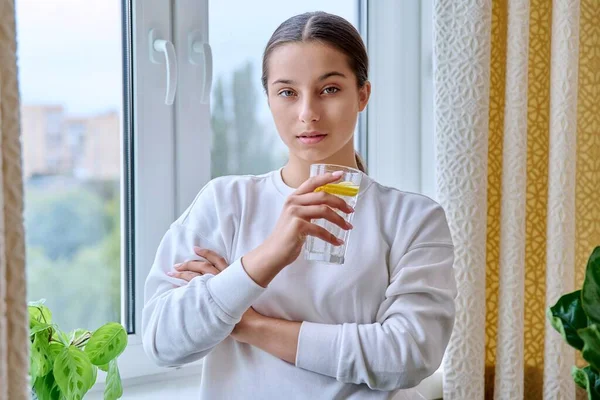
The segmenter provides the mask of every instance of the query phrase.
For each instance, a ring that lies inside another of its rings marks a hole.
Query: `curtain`
[[[594,247],[600,244],[600,30],[600,0],[460,0],[434,0],[434,91],[438,196],[447,213],[456,247],[455,269],[459,288],[456,325],[444,361],[444,399],[575,399],[576,389],[570,374],[571,366],[582,361],[575,358],[575,353],[549,325],[544,312],[563,294],[581,287],[587,259]]]
[[[23,222],[23,193],[19,115],[19,97],[17,84],[15,10],[14,0],[0,0],[0,181],[0,399],[20,400],[29,398],[28,380],[29,358],[28,320],[26,302],[24,229]]]

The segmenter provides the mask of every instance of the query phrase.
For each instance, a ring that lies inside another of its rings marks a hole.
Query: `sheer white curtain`
[[[19,115],[19,97],[17,84],[15,10],[14,0],[0,0],[0,190],[0,399],[20,400],[29,398],[29,383],[28,378],[29,358],[28,321],[26,302],[24,230],[23,221],[23,193]]]

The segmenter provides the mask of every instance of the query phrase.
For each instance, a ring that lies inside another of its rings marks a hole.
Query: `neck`
[[[297,188],[310,177],[310,165],[315,163],[334,164],[358,169],[355,156],[354,149],[353,140],[351,140],[339,151],[330,157],[320,160],[308,161],[299,157],[292,153],[289,154],[289,162],[283,167],[282,174],[283,181],[290,187]]]

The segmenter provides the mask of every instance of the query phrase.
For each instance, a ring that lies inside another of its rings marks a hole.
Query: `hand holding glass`
[[[345,243],[339,246],[335,246],[318,238],[313,236],[309,236],[306,241],[304,249],[305,260],[320,261],[335,264],[344,264],[347,246],[350,235],[350,231],[345,230],[325,219],[320,219],[311,222],[322,227],[340,239]],[[359,195],[362,172],[352,168],[329,164],[311,164],[310,177],[314,176],[337,171],[342,171],[343,173],[338,182],[327,184],[316,189],[315,192],[322,191],[332,194],[341,198],[352,207],[355,208]],[[351,223],[354,213],[347,214],[337,209],[335,211],[346,221]]]

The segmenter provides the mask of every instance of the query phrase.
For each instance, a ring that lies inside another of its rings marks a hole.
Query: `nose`
[[[315,100],[307,96],[302,103],[301,101],[301,108],[299,114],[299,120],[304,123],[308,123],[315,122],[319,121],[320,117],[320,113],[318,109],[318,105],[317,105]]]

